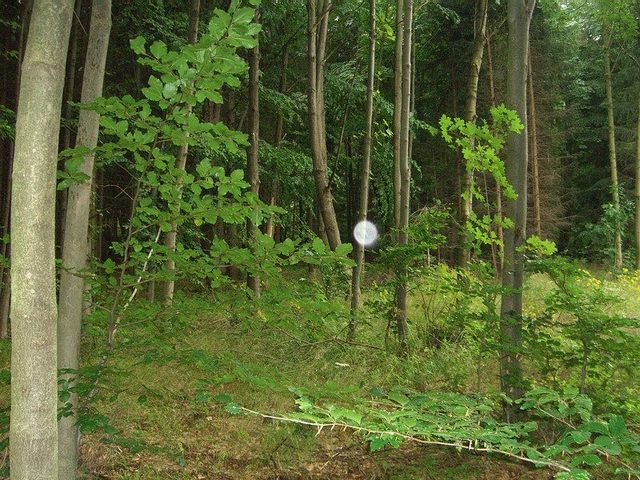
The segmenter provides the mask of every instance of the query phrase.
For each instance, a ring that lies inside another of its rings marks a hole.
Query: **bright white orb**
[[[376,226],[371,221],[365,220],[356,224],[353,232],[355,240],[361,245],[367,247],[371,246],[375,243],[378,238],[378,231]]]

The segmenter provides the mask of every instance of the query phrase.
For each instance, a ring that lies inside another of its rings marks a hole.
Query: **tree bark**
[[[324,77],[329,14],[333,0],[307,0],[308,28],[308,103],[309,126],[313,165],[313,173],[316,190],[316,197],[330,248],[334,250],[341,242],[340,233],[329,182],[327,159],[324,84]]]
[[[376,0],[370,0],[369,25],[369,54],[365,122],[365,134],[363,144],[363,156],[360,174],[360,183],[358,213],[358,222],[366,221],[368,212],[369,192],[369,181],[371,170],[371,157],[373,122],[373,109],[376,55]],[[355,241],[355,249],[356,265],[353,270],[351,296],[351,312],[348,336],[351,341],[355,339],[359,311],[361,300],[361,282],[364,274],[365,252],[365,246]]]
[[[84,272],[87,266],[89,223],[94,170],[94,153],[86,154],[80,171],[90,177],[86,182],[69,187],[63,242],[60,282],[58,328],[58,368],[77,370],[79,366],[79,358],[81,327],[83,314]],[[106,61],[111,27],[111,0],[92,0],[91,20],[84,68],[81,99],[81,103],[91,103],[102,95]],[[77,393],[72,393],[70,399],[73,415],[60,419],[58,426],[59,470],[59,480],[66,480],[76,478],[78,450],[78,432],[76,428],[78,400]],[[79,120],[76,144],[92,150],[97,146],[100,118],[96,112],[89,110],[81,110]],[[67,375],[67,380],[74,382],[74,374]]]
[[[537,237],[542,237],[541,214],[540,189],[540,183],[538,159],[537,121],[536,112],[535,95],[533,83],[532,61],[530,54],[528,65],[528,88],[529,110],[529,125],[531,152],[530,153],[532,184],[532,189],[534,217],[534,226]]]
[[[251,192],[259,198],[259,189],[260,185],[259,172],[259,131],[260,121],[259,98],[260,66],[260,58],[259,35],[256,35],[256,45],[251,52],[249,66],[249,96],[248,119],[250,146],[247,152],[247,180],[250,184]],[[247,285],[252,291],[256,298],[260,297],[261,290],[261,286],[259,277],[254,275],[247,275]],[[249,247],[253,248],[258,232],[258,225],[248,219],[247,224],[249,243]],[[257,10],[255,16],[255,21],[259,22],[259,11]]]
[[[279,83],[279,89],[280,93],[286,93],[287,87],[287,70],[289,59],[289,45],[286,44],[282,56],[282,62]],[[281,110],[277,113],[274,141],[274,146],[279,147],[284,137],[284,116]],[[276,206],[280,190],[280,183],[277,172],[275,170],[273,179],[271,183],[270,202],[270,206]],[[265,232],[269,237],[274,238],[275,232],[275,220],[274,215],[270,215],[265,228]]]
[[[488,76],[490,95],[491,107],[495,107],[497,102],[496,97],[494,75],[493,62],[491,46],[491,37],[488,36],[486,45],[487,49],[488,71]],[[501,275],[504,256],[504,234],[502,225],[500,223],[497,225],[498,245],[498,269],[495,274]],[[496,184],[495,200],[496,204],[496,214],[501,221],[503,219],[502,194],[500,185]]]
[[[188,39],[189,43],[193,44],[197,42],[198,29],[200,9],[200,0],[191,0],[189,23]],[[171,279],[161,283],[159,290],[159,296],[162,303],[166,305],[170,305],[173,299],[175,288],[175,280]],[[171,252],[175,252],[177,240],[177,224],[174,220],[171,226],[171,230],[167,232],[164,238],[164,246]],[[188,142],[179,147],[176,162],[176,169],[185,171],[188,154]],[[170,258],[165,261],[165,270],[173,273],[175,270],[175,261]],[[191,114],[191,108],[189,108],[189,114]]]
[[[609,156],[612,199],[614,210],[619,213],[620,209],[619,186],[617,168],[617,161],[615,129],[612,77],[610,53],[610,39],[609,35],[605,33],[604,58],[606,94],[608,129]],[[614,263],[615,268],[622,268],[623,263],[622,248],[622,235],[620,222],[616,221],[614,244],[614,250],[615,254]]]
[[[635,226],[636,250],[636,269],[640,271],[640,98],[639,96],[638,105],[638,115],[636,133],[636,148],[635,171],[635,198],[636,202],[635,209]]]
[[[393,147],[393,187],[394,227],[395,231],[394,236],[397,240],[400,226],[401,181],[400,164],[400,141],[401,119],[402,87],[402,63],[403,41],[403,32],[402,23],[404,8],[404,0],[396,0],[396,7],[394,65],[394,107],[392,123]]]
[[[400,154],[399,158],[400,170],[400,222],[398,234],[398,245],[403,246],[408,246],[408,230],[410,210],[410,178],[411,174],[409,157],[410,113],[411,102],[412,36],[413,0],[404,0],[402,22],[403,36],[402,59],[402,84],[400,132]],[[396,288],[396,310],[398,335],[400,346],[400,352],[403,356],[409,353],[408,337],[407,308],[407,286],[408,266],[403,264],[399,273],[398,284]]]
[[[507,199],[506,204],[506,214],[514,222],[514,227],[505,231],[504,265],[502,279],[504,290],[501,303],[501,317],[500,322],[502,341],[500,356],[500,366],[501,386],[504,393],[513,400],[520,398],[523,392],[523,378],[521,361],[522,333],[522,291],[524,276],[524,257],[518,248],[526,242],[528,150],[527,119],[527,84],[529,28],[536,0],[508,0],[508,51],[507,100],[508,106],[516,111],[525,127],[521,134],[510,134],[507,140],[505,156],[505,166],[507,178],[518,195],[517,199]],[[516,417],[516,407],[511,405],[504,410],[509,421]]]
[[[15,480],[56,480],[58,476],[57,408],[58,404],[56,325],[55,226],[56,168],[66,60],[74,0],[36,0],[33,8],[23,65],[16,124],[11,220],[12,236],[11,314],[12,322],[10,456],[11,478]]]
[[[478,86],[483,57],[486,38],[486,28],[488,12],[488,0],[476,0],[478,26],[476,30],[470,67],[471,67],[467,87],[465,111],[465,122],[475,122],[477,118],[477,108]],[[458,263],[459,268],[465,268],[470,258],[470,248],[467,225],[473,208],[473,200],[472,193],[474,178],[474,173],[466,164],[462,174],[461,188],[462,192],[460,245]]]

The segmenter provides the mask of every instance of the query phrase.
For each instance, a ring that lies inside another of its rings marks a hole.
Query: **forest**
[[[139,479],[422,480],[640,480],[640,0],[0,0],[0,477],[18,480]]]

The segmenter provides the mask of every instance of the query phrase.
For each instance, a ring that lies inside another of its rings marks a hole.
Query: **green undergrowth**
[[[617,465],[592,469],[601,457],[616,456],[623,437],[635,429],[632,410],[619,403],[605,404],[607,395],[598,395],[594,407],[566,385],[547,391],[540,376],[529,399],[534,415],[520,426],[508,427],[500,423],[496,354],[475,340],[484,332],[474,323],[486,317],[487,304],[475,297],[467,304],[448,286],[450,271],[427,279],[412,291],[410,317],[413,353],[407,358],[398,357],[395,336],[384,306],[389,294],[376,271],[370,272],[365,292],[365,306],[356,341],[347,343],[345,330],[349,317],[346,295],[331,278],[293,268],[277,283],[266,285],[261,299],[252,299],[242,286],[230,286],[213,292],[180,293],[170,308],[138,299],[127,309],[118,328],[113,350],[105,352],[106,315],[97,310],[88,318],[83,335],[83,368],[77,389],[84,399],[81,418],[83,471],[86,478],[141,479],[172,478],[384,478],[394,479],[551,478],[559,469],[536,468],[512,456],[534,459],[547,447],[556,449],[553,460],[571,467],[572,460],[562,452],[563,445],[579,458],[575,468],[589,467],[593,478],[612,478]],[[536,274],[528,277],[526,310],[530,316],[541,315],[554,286],[548,275]],[[587,281],[631,297],[639,282],[631,274],[616,278],[588,276]],[[0,348],[3,363],[0,405],[8,415],[9,343],[4,341]],[[554,420],[540,417],[541,398],[578,433],[562,433]],[[466,334],[455,328],[458,314],[451,305],[464,306]],[[624,301],[615,308],[630,316],[634,307]]]

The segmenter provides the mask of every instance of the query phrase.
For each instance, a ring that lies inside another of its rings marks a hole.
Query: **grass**
[[[171,309],[136,302],[126,314],[108,370],[101,379],[94,414],[104,415],[119,433],[110,436],[97,431],[82,437],[82,469],[84,478],[123,480],[148,479],[417,479],[434,480],[457,479],[551,479],[551,473],[535,470],[497,458],[473,456],[469,453],[407,445],[397,450],[369,452],[361,437],[345,432],[316,432],[312,430],[241,415],[230,416],[222,406],[229,399],[261,412],[288,412],[295,408],[291,387],[320,392],[339,401],[372,386],[406,385],[418,389],[453,389],[463,391],[490,391],[498,388],[495,359],[483,358],[482,368],[476,372],[468,366],[480,357],[449,342],[420,352],[405,361],[383,349],[387,317],[369,314],[359,331],[359,346],[326,340],[335,337],[343,338],[348,314],[346,302],[331,301],[309,281],[295,275],[284,284],[266,290],[261,300],[251,304],[241,288],[230,288],[212,295],[194,294],[179,296]],[[538,275],[527,279],[527,309],[541,310],[544,295],[551,287],[548,278]],[[84,342],[86,362],[96,361],[103,319],[95,314],[89,321]],[[637,299],[630,279],[605,282],[628,299],[622,306],[627,314],[637,313]],[[426,321],[441,321],[427,316],[417,292],[413,297],[410,314],[414,331]],[[9,342],[0,345],[0,359],[8,366]],[[8,388],[1,388],[0,405],[8,407]],[[446,299],[438,298],[439,308],[446,312]]]

